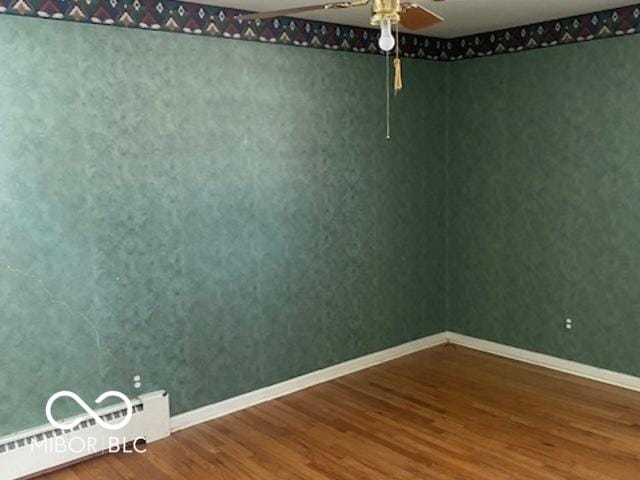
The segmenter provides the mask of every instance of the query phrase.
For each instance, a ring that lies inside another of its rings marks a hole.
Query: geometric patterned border
[[[445,41],[445,59],[452,61],[463,59],[515,52],[548,47],[636,33],[640,31],[640,5],[633,5],[614,9],[535,24],[511,28],[499,31],[467,36]]]
[[[233,18],[243,10],[218,7],[174,0],[0,0],[0,13],[105,25],[156,30],[298,46],[376,54],[380,53],[378,46],[379,29],[357,27],[285,17],[253,22],[239,22]],[[401,51],[404,56],[437,60],[443,49],[442,40],[402,33],[400,40]]]
[[[377,44],[380,30],[284,17],[280,17],[259,22],[238,22],[234,18],[241,10],[218,7],[174,0],[0,0],[0,13],[104,25],[146,29],[306,47],[376,54],[381,54]],[[409,34],[400,34],[400,49],[403,56],[433,60],[450,61],[522,51],[640,32],[640,4],[605,11],[452,39],[441,39]]]

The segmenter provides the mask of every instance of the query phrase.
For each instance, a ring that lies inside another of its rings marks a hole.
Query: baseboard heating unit
[[[149,443],[170,436],[169,395],[163,391],[158,391],[142,395],[132,401],[132,414],[130,420],[123,427],[116,430],[110,430],[98,424],[92,416],[85,414],[65,420],[63,426],[74,420],[79,422],[77,426],[71,430],[62,430],[49,425],[39,427],[0,438],[0,480],[13,480],[31,477],[38,473],[49,471],[110,451],[122,450],[124,446],[129,446],[131,454],[138,454],[132,446],[143,441]],[[127,413],[127,408],[123,403],[100,409],[95,412],[102,421],[109,425],[120,424]]]

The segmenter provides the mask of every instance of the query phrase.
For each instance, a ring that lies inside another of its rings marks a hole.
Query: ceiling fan
[[[249,14],[243,14],[236,16],[238,20],[247,21],[271,18],[283,15],[290,15],[314,11],[341,9],[345,9],[365,6],[372,3],[371,25],[380,26],[381,30],[381,35],[379,39],[379,46],[383,51],[387,52],[393,49],[396,42],[391,32],[392,25],[401,25],[410,30],[419,30],[436,25],[442,22],[443,18],[415,2],[401,2],[401,0],[351,0],[306,6]]]
[[[396,47],[394,63],[395,70],[394,87],[396,95],[403,87],[400,56],[398,41],[399,35],[398,26],[401,25],[409,30],[421,30],[438,24],[444,21],[443,18],[417,3],[398,0],[352,0],[283,9],[256,13],[238,15],[236,19],[240,21],[249,21],[266,19],[286,15],[292,15],[306,12],[327,10],[346,9],[366,6],[372,3],[370,25],[380,27],[381,32],[378,42],[379,48],[387,54]],[[390,137],[389,82],[387,83],[386,107],[387,129],[387,141]],[[392,33],[392,28],[396,25],[395,38]],[[389,64],[387,60],[387,78],[389,75]]]

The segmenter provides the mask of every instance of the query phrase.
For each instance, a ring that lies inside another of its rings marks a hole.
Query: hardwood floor
[[[299,392],[174,434],[168,439],[149,445],[146,454],[120,454],[101,457],[41,478],[50,480],[117,479],[350,480],[468,479],[479,480],[523,479],[638,480],[640,476],[640,394],[471,350],[449,345],[427,350]]]

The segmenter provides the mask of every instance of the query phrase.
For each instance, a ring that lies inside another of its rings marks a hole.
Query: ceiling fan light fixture
[[[378,42],[380,49],[386,52],[391,51],[395,46],[395,40],[392,33],[391,28],[392,24],[390,18],[383,18],[380,24],[381,32]]]
[[[389,52],[395,47],[395,39],[392,33],[392,26],[400,22],[400,13],[401,9],[400,0],[373,0],[372,7],[372,14],[370,23],[374,26],[380,26],[381,33],[378,42],[379,47],[382,51]]]
[[[372,13],[370,21],[370,24],[374,26],[380,25],[384,19],[388,18],[392,24],[396,24],[400,22],[400,17],[401,7],[400,0],[373,0],[372,7]]]

